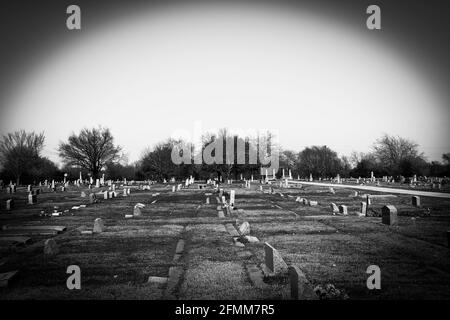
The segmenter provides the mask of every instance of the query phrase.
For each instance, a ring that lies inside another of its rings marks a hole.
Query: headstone
[[[318,204],[318,202],[316,201],[309,201],[309,206],[317,206]]]
[[[142,213],[141,209],[145,207],[145,205],[140,203],[139,203],[134,206],[133,215],[136,216],[141,216],[142,214]]]
[[[367,214],[367,203],[365,202],[361,202],[361,212],[360,212],[361,214],[366,216]]]
[[[387,205],[382,208],[382,222],[383,224],[392,225],[396,225],[398,221],[397,214],[397,209],[392,205]]]
[[[330,186],[329,191],[331,194],[335,194],[335,190],[331,187]]]
[[[82,191],[81,193],[81,197],[84,198],[86,197],[86,193]]]
[[[27,191],[30,192],[32,191],[32,186],[30,185],[27,186]]]
[[[340,205],[339,208],[339,213],[343,215],[347,215],[348,213],[347,206],[345,205]]]
[[[230,193],[230,205],[233,206],[234,206],[235,202],[235,190],[231,190]]]
[[[289,270],[290,288],[291,295],[291,299],[296,300],[298,300],[305,290],[304,285],[306,283],[306,279],[302,271],[296,266],[290,266],[288,270]]]
[[[208,196],[206,199],[206,204],[210,204],[210,199]]]
[[[92,194],[89,194],[89,201],[91,204],[95,203],[96,199],[96,197],[94,193],[90,193]]]
[[[339,212],[339,208],[338,207],[335,203],[331,203],[330,206],[332,210],[333,213],[337,213]]]
[[[412,196],[412,205],[416,207],[420,207],[421,206],[420,197],[418,196]]]
[[[249,235],[250,233],[250,224],[246,221],[244,222],[239,226],[238,230],[240,234],[240,235],[244,236],[245,235]]]
[[[54,239],[47,239],[44,244],[44,255],[52,256],[58,254],[59,250],[59,249]]]
[[[277,275],[287,272],[288,268],[286,264],[277,250],[272,247],[271,245],[266,242],[264,243],[265,253],[265,264],[269,271],[274,274]]]
[[[371,200],[370,195],[366,195],[366,201],[367,207],[371,205]]]
[[[28,197],[28,204],[36,204],[37,202],[37,196],[35,195],[31,195],[31,193]]]
[[[108,191],[105,191],[103,194],[104,199],[107,200],[109,197]]]
[[[103,219],[99,218],[96,218],[94,222],[93,233],[102,233],[104,230],[104,223]]]
[[[174,186],[172,186],[172,192],[175,192],[176,191],[176,187]]]
[[[6,210],[12,210],[14,206],[14,200],[12,199],[10,199],[6,201]]]

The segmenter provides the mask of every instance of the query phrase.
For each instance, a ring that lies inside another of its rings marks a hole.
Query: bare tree
[[[418,144],[408,139],[397,136],[390,136],[386,134],[375,142],[373,147],[375,156],[378,162],[382,164],[390,174],[396,174],[401,171],[400,166],[406,161],[414,161],[423,160],[424,156],[418,149]]]
[[[62,158],[66,165],[75,165],[86,169],[92,173],[93,178],[98,178],[100,171],[107,163],[114,163],[120,159],[120,155],[121,147],[114,145],[114,139],[109,129],[100,127],[99,128],[87,129],[83,129],[78,135],[73,134],[68,138],[68,142],[66,143],[61,142],[59,146],[59,156]]]
[[[45,137],[43,133],[36,134],[35,132],[28,133],[22,130],[13,133],[9,133],[3,137],[0,143],[0,158],[3,168],[14,176],[18,185],[19,185],[21,176],[29,169],[33,167],[36,162],[40,159],[40,153],[44,146]]]

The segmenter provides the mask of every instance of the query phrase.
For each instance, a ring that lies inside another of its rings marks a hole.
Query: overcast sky
[[[46,132],[45,156],[59,162],[56,149],[59,142],[83,128],[101,125],[109,128],[132,162],[137,160],[145,148],[169,137],[179,130],[192,131],[198,122],[205,131],[226,127],[244,130],[275,130],[283,148],[299,151],[310,145],[326,145],[345,156],[355,151],[367,152],[375,140],[385,133],[402,136],[416,141],[429,160],[440,160],[443,153],[450,152],[449,106],[450,52],[448,37],[450,26],[447,16],[450,8],[446,1],[306,1],[269,3],[264,1],[26,1],[2,1],[0,13],[0,134],[22,129]],[[69,32],[66,27],[66,7],[78,3],[82,12],[82,30]],[[366,7],[377,3],[381,8],[382,30],[371,31],[366,28]]]

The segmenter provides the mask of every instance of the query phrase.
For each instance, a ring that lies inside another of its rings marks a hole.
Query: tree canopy
[[[59,146],[59,156],[62,158],[66,165],[72,165],[87,169],[91,173],[93,178],[98,178],[101,169],[108,163],[113,163],[120,159],[121,147],[114,144],[114,139],[109,129],[100,127],[98,128],[88,129],[84,129],[78,134],[73,134],[68,138],[68,142],[61,142]]]

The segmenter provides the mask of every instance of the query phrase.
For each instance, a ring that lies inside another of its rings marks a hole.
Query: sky
[[[246,132],[273,130],[283,148],[298,151],[313,145],[326,145],[342,155],[348,155],[353,151],[368,152],[376,139],[385,133],[405,137],[417,142],[429,160],[440,160],[443,153],[449,152],[450,51],[448,14],[450,6],[446,1],[271,1],[104,1],[15,1],[2,1],[0,14],[0,134],[20,130],[45,132],[46,144],[43,155],[59,163],[57,144],[83,128],[101,126],[110,128],[118,144],[122,146],[130,161],[138,160],[145,149],[182,131],[193,136],[197,127],[209,132],[225,127]],[[68,30],[66,8],[73,3],[81,7],[81,30]],[[381,30],[368,30],[366,7],[376,3],[381,9]]]

